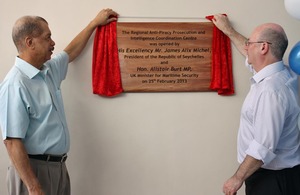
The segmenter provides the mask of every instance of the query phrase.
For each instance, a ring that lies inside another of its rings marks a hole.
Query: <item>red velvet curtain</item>
[[[230,95],[234,94],[234,89],[232,69],[232,65],[231,44],[230,39],[221,31],[214,25],[213,30],[212,56],[211,82],[210,87],[213,90],[217,91],[219,95]],[[210,20],[212,20],[214,16],[207,16],[206,18]]]
[[[94,40],[92,68],[92,73],[93,93],[105,96],[114,96],[123,92],[118,54],[116,20],[106,25],[97,28]],[[231,46],[230,39],[214,25],[213,31],[212,58],[211,82],[210,87],[213,90],[217,91],[219,95],[230,95],[234,94],[234,90],[232,70],[232,65]],[[207,16],[206,19],[212,20],[213,16]]]
[[[122,84],[121,79],[119,59],[118,55],[117,36],[117,32],[116,28],[118,22],[114,21],[108,24],[97,28],[95,34],[93,50],[92,71],[92,77],[93,93],[96,94],[106,96],[114,96],[119,94],[123,92]]]

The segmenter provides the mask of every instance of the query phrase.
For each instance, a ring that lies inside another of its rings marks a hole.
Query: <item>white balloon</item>
[[[284,5],[285,3],[285,7],[288,13],[293,17],[297,19],[300,19],[300,0],[285,0]]]

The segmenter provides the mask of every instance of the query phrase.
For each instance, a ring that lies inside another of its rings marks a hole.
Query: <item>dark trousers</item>
[[[299,165],[292,168],[288,168],[280,170],[269,170],[261,168],[252,175],[245,181],[246,189],[246,195],[300,195],[300,165]]]

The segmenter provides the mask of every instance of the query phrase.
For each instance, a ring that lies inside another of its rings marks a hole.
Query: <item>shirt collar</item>
[[[254,75],[251,79],[252,82],[254,83],[258,83],[265,79],[267,77],[271,76],[273,74],[283,70],[284,69],[284,65],[282,61],[277,61],[279,62],[276,62],[272,64],[268,65]]]
[[[16,57],[15,64],[16,67],[31,79],[41,72],[41,71],[32,65],[22,59],[18,57]]]

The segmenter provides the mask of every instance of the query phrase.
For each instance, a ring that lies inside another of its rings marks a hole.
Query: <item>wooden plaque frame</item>
[[[211,22],[186,23],[180,22],[167,23],[163,22],[141,23],[135,23],[121,22],[117,24],[117,36],[122,85],[125,92],[157,92],[204,91],[211,91],[209,87],[211,79],[211,53],[212,47],[213,25]]]

